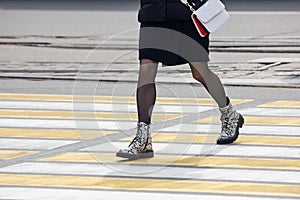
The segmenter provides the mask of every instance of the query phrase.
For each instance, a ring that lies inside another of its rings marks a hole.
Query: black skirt
[[[189,63],[190,62],[209,62],[209,36],[201,37],[197,31],[192,21],[193,20],[169,20],[164,22],[142,22],[140,26],[139,51],[139,60],[144,59],[149,59],[158,62],[162,63],[164,65],[171,66]]]

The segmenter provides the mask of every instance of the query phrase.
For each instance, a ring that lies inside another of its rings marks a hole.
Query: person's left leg
[[[192,74],[194,79],[200,82],[206,89],[218,105],[220,107],[225,107],[227,103],[225,91],[223,86],[220,80],[217,75],[210,70],[206,62],[193,62],[189,64],[191,69]]]
[[[222,128],[221,133],[217,141],[218,144],[228,144],[233,142],[238,138],[239,132],[239,128],[243,127],[244,121],[242,115],[235,110],[232,106],[228,97],[226,97],[225,91],[223,86],[218,76],[214,73],[208,68],[208,64],[205,62],[191,62],[190,66],[194,79],[202,83],[208,92],[216,102],[218,104],[221,115]]]

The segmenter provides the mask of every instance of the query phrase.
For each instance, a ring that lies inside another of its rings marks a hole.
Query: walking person
[[[120,157],[131,159],[146,158],[153,157],[152,140],[150,129],[152,111],[155,104],[156,94],[155,78],[157,73],[158,63],[170,66],[188,63],[192,74],[193,78],[202,84],[217,104],[221,113],[221,132],[217,140],[217,144],[229,144],[234,142],[238,138],[239,132],[239,128],[243,127],[244,121],[242,115],[235,110],[230,102],[230,100],[226,95],[224,88],[218,76],[209,69],[207,63],[209,60],[208,56],[209,52],[209,35],[201,37],[197,31],[191,19],[191,11],[179,0],[141,0],[141,7],[139,11],[138,18],[141,29],[153,27],[177,31],[191,38],[203,48],[204,52],[199,52],[199,59],[190,61],[177,54],[162,49],[146,48],[139,48],[139,58],[140,64],[139,75],[136,93],[138,116],[137,129],[136,136],[127,148],[119,150],[116,155]],[[155,40],[156,35],[146,34],[140,34],[140,46],[144,41]],[[180,47],[183,41],[177,40],[170,41]],[[169,36],[162,36],[161,40],[170,40]],[[204,0],[192,0],[200,3]]]

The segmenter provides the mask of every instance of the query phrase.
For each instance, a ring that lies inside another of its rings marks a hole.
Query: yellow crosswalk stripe
[[[91,139],[99,137],[116,133],[117,132],[111,131],[103,131],[83,130],[70,130],[50,129],[31,129],[11,128],[0,128],[0,137],[9,137],[24,138],[55,139]]]
[[[177,142],[194,143],[215,142],[217,137],[218,137],[218,134],[212,135],[191,134],[177,133],[154,133],[156,132],[152,133],[153,137],[152,137],[154,142],[169,142],[167,143]],[[236,144],[246,144],[265,145],[269,145],[290,146],[300,146],[300,137],[294,137],[272,136],[250,136],[240,135],[240,136],[237,141]],[[131,141],[133,137],[129,137],[121,139],[123,141]]]
[[[0,100],[7,100],[12,101],[10,100],[21,101],[61,101],[72,102],[72,98],[73,99],[71,95],[58,95],[40,94],[31,94],[7,93],[0,93]]]
[[[104,131],[82,130],[79,131],[75,130],[45,129],[33,129],[11,128],[0,128],[0,137],[30,138],[47,139],[91,139],[103,136],[118,133],[113,131]],[[291,136],[287,137],[281,136],[257,136],[241,135],[236,142],[238,144],[270,145],[287,146],[300,146],[300,138]],[[167,142],[171,143],[174,142],[183,143],[181,142],[190,143],[197,143],[214,142],[218,134],[212,135],[191,134],[179,133],[157,133],[153,132],[153,141],[158,142]],[[123,141],[131,141],[133,137],[129,137],[121,139]]]
[[[281,108],[300,108],[300,101],[283,100],[282,100],[280,101],[276,101],[263,104],[257,107],[266,107]]]
[[[0,160],[6,160],[16,158],[21,156],[33,154],[38,152],[36,151],[31,151],[15,150],[0,150]]]
[[[289,136],[290,137],[278,136],[250,136],[240,135],[237,141],[235,142],[238,144],[244,144],[263,145],[270,145],[289,146],[300,146],[300,139],[299,137],[295,137]]]
[[[4,93],[0,93],[0,100],[31,101],[54,101],[71,102],[73,101],[78,102],[83,101],[81,102],[114,103],[127,103],[136,104],[136,97],[122,96],[83,96],[61,95],[38,94],[22,94]],[[178,98],[162,97],[158,97],[156,101],[157,104],[161,104],[182,105],[216,105],[212,99],[204,98]],[[238,104],[248,102],[253,100],[245,99],[232,99],[232,104]]]
[[[300,118],[290,117],[270,117],[252,116],[244,116],[245,120],[245,124],[252,125],[273,125],[292,126],[300,126]],[[219,117],[217,116],[213,117],[209,117],[197,120],[196,123],[220,123]]]
[[[300,185],[284,183],[260,183],[232,181],[214,181],[150,178],[144,178],[141,174],[138,178],[118,177],[98,177],[90,175],[86,176],[84,174],[72,175],[40,174],[17,174],[9,172],[0,173],[0,186],[69,188],[88,189],[98,189],[132,191],[174,192],[216,194],[247,195],[255,195],[300,198]],[[244,169],[246,174],[248,169],[278,170],[292,170],[300,173],[300,162],[299,158],[289,159],[280,158],[238,157],[175,155],[158,154],[152,159],[142,159],[130,161],[116,157],[114,153],[76,152],[70,152],[66,149],[65,153],[44,158],[35,158],[33,162],[51,163],[58,162],[62,167],[65,162],[78,163],[102,163],[123,165],[134,164],[142,166],[165,166],[200,167],[234,169]],[[25,110],[8,108],[0,110],[0,118],[5,118],[11,120],[15,118],[58,119],[75,119],[120,120],[127,120],[138,121],[137,112],[81,112],[50,110]],[[54,129],[12,128],[0,128],[0,138],[24,138],[20,142],[30,139],[64,139],[69,140],[92,139],[103,136],[119,133],[115,131],[72,130]],[[78,102],[83,102],[117,104],[136,104],[136,98],[132,96],[82,96],[64,95],[0,93],[0,101],[26,101],[63,102],[67,103]],[[154,142],[179,143],[214,143],[219,134],[200,134],[180,133],[174,132],[152,132]],[[236,142],[237,145],[271,145],[295,148],[300,146],[300,137],[275,136],[267,135],[260,136],[254,135],[241,135]],[[300,126],[300,118],[292,117],[258,116],[244,116],[246,125],[267,125],[290,126]],[[177,106],[184,105],[196,106],[201,105],[218,107],[212,98],[188,98],[158,97],[156,104]],[[0,160],[4,161],[41,152],[28,150],[10,150],[0,149]],[[300,101],[291,101],[285,100],[266,103],[257,107],[266,108],[283,108],[300,109]],[[160,113],[153,113],[153,121],[164,121],[181,118],[186,114]],[[190,122],[205,124],[220,124],[220,116],[213,116]],[[239,104],[254,101],[250,99],[231,99],[232,104]],[[132,140],[132,136],[118,140],[128,142]]]
[[[247,194],[280,196],[299,197],[300,195],[300,185],[276,184],[254,183],[231,182],[211,181],[181,180],[150,179],[134,178],[119,178],[97,177],[72,176],[68,175],[61,176],[45,175],[34,175],[12,174],[0,174],[0,185],[19,186],[31,186],[48,187],[77,188],[102,189],[136,191],[151,191],[178,192],[178,191],[190,193],[199,193],[201,192],[219,194]]]
[[[128,163],[133,164],[156,165],[175,165],[195,167],[235,167],[240,168],[273,169],[279,169],[300,170],[300,160],[294,159],[282,159],[260,158],[229,157],[225,157],[209,156],[205,157],[201,156],[187,156],[165,155],[157,154],[154,158],[148,159],[142,159],[138,160],[128,161]],[[42,159],[40,161],[70,162],[102,163],[126,163],[126,160],[116,157],[115,154],[107,153],[100,153],[78,152],[70,152],[62,154]]]
[[[130,113],[108,112],[80,112],[60,111],[56,111],[36,110],[0,110],[0,117],[5,118],[34,118],[53,119],[57,118],[64,119],[86,119],[109,120],[132,120],[136,121],[138,118],[136,113]],[[170,120],[178,118],[183,116],[180,114],[164,114],[154,113],[153,116],[153,120],[162,121]]]
[[[213,99],[197,98],[162,98],[158,98],[156,102],[160,104],[171,104],[188,105],[205,105],[209,106],[216,105],[216,104]],[[231,100],[232,104],[239,104],[249,102],[253,100],[241,99],[233,99]]]

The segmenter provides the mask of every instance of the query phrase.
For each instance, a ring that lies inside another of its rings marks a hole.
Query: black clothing
[[[169,20],[164,22],[142,22],[140,28],[145,30],[146,29],[145,33],[140,30],[139,47],[139,60],[144,59],[149,59],[163,64],[169,66],[184,64],[191,62],[205,62],[209,61],[208,52],[209,54],[209,36],[201,37],[194,26],[192,20],[187,21],[181,20]],[[172,43],[171,49],[175,52],[179,52],[175,54],[165,49],[163,44],[161,48],[160,45],[154,46],[158,48],[144,48],[148,44],[152,42],[157,42],[164,43],[164,40],[166,45]],[[186,38],[188,38],[199,46],[193,47],[196,45],[189,45]],[[147,29],[150,29],[155,28],[154,34],[147,34]],[[164,31],[166,29],[171,30],[168,36]],[[185,59],[181,55],[188,55]],[[164,28],[161,29],[163,33],[160,34],[160,28]],[[182,38],[182,34],[187,35]],[[177,34],[173,34],[175,30]]]
[[[187,7],[179,0],[142,0],[140,1],[141,7],[138,14],[138,21],[141,22],[160,22],[168,20],[189,20],[191,15],[191,12],[188,7]]]
[[[209,36],[201,37],[195,27],[191,18],[191,11],[179,0],[141,0],[141,8],[139,11],[138,19],[141,23],[139,47],[139,60],[144,59],[149,59],[170,66],[184,64],[191,62],[205,62],[209,61],[208,55],[209,51]],[[156,28],[152,35],[151,28]],[[193,44],[191,46],[187,40],[192,41]],[[151,33],[146,33],[149,28]],[[153,46],[153,48],[149,47],[149,44]],[[168,51],[170,48],[173,51]],[[182,36],[183,33],[186,36]],[[165,45],[159,45],[163,43]],[[166,30],[171,30],[166,32]]]

